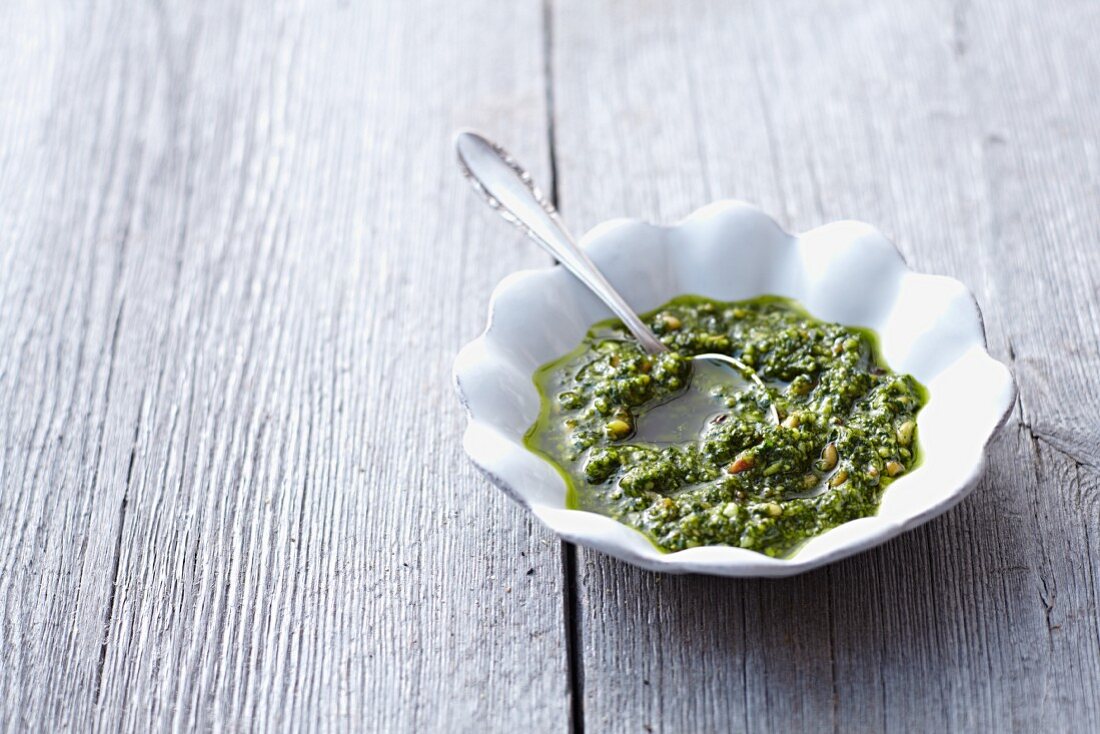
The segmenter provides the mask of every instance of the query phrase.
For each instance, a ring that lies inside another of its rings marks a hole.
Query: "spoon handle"
[[[531,175],[524,169],[500,146],[471,131],[461,131],[455,135],[455,145],[460,166],[479,194],[505,219],[518,227],[554,257],[610,308],[622,321],[645,349],[652,354],[668,350],[629,306],[577,244],[564,225],[553,206],[534,184]]]

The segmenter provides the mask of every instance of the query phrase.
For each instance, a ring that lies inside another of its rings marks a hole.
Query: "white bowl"
[[[768,293],[794,298],[820,319],[873,328],[880,337],[882,354],[892,369],[912,374],[929,389],[929,401],[917,416],[923,459],[919,468],[888,486],[876,515],[845,523],[810,540],[791,558],[772,558],[740,547],[708,546],[662,553],[641,533],[610,518],[566,507],[567,488],[560,474],[547,461],[524,448],[524,435],[539,414],[540,398],[532,379],[536,368],[576,347],[592,324],[609,316],[607,309],[561,266],[516,272],[499,284],[491,298],[489,323],[484,333],[461,351],[454,364],[456,387],[470,417],[463,444],[472,460],[490,480],[564,538],[651,570],[678,573],[693,572],[732,576],[783,576],[802,572],[872,547],[949,509],[972,490],[983,473],[987,443],[1014,405],[1016,389],[1008,369],[987,354],[981,314],[971,292],[956,279],[911,272],[894,246],[873,226],[853,221],[834,222],[800,235],[787,234],[772,218],[746,203],[726,201],[706,206],[674,226],[658,226],[636,220],[614,220],[597,226],[584,237],[581,244],[636,311],[652,310],[680,294],[695,294],[722,300],[740,300]]]

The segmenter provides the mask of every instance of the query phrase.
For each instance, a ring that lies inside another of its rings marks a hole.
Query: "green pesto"
[[[884,491],[892,481],[917,467],[916,415],[928,398],[925,390],[913,377],[892,372],[882,360],[872,331],[816,320],[792,300],[771,296],[736,302],[719,302],[695,296],[681,296],[642,318],[672,351],[658,355],[647,355],[617,319],[595,324],[577,349],[539,369],[534,377],[543,399],[541,414],[526,436],[527,446],[552,462],[568,481],[570,506],[603,513],[643,532],[662,550],[671,551],[702,545],[740,546],[773,556],[790,555],[807,539],[850,520],[875,514]],[[762,388],[747,374],[714,381],[714,370],[693,369],[692,355],[711,352],[737,357],[764,383]],[[776,425],[770,407],[775,407],[780,423]]]

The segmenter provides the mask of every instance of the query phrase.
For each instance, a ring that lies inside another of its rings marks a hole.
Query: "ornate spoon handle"
[[[652,354],[668,350],[629,306],[577,244],[562,222],[555,209],[534,184],[531,175],[524,169],[500,146],[471,131],[462,131],[456,134],[455,143],[459,163],[464,173],[488,204],[505,219],[518,227],[554,257],[606,304],[615,315],[619,317],[644,348]]]

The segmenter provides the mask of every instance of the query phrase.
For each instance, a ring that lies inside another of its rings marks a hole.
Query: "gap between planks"
[[[580,625],[578,587],[577,551],[574,545],[562,539],[561,544],[562,574],[562,603],[564,634],[567,662],[567,687],[569,702],[569,722],[571,734],[584,734],[583,663],[583,650]],[[542,0],[542,17],[543,64],[549,168],[549,198],[555,208],[560,208],[556,152],[553,59],[553,0]]]

